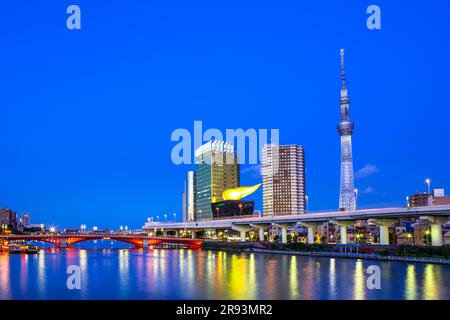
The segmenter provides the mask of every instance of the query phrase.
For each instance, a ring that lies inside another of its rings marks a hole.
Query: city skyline
[[[0,3],[0,121],[0,300],[7,304],[23,301],[34,305],[28,311],[35,313],[39,304],[102,302],[98,309],[103,316],[117,308],[131,315],[133,310],[161,312],[169,318],[283,317],[286,312],[297,315],[305,303],[321,313],[316,304],[334,304],[333,315],[339,303],[410,301],[413,305],[450,300],[450,154],[449,141],[450,71],[450,26],[446,14],[450,9],[450,1],[425,2],[421,0],[397,1],[238,1],[99,1],[77,0],[72,2],[20,1]],[[400,313],[412,312],[411,307],[398,309]]]
[[[269,5],[262,5],[255,16],[248,18],[246,7],[241,13],[228,10],[213,13],[214,18],[190,19],[195,14],[191,9],[175,11],[142,3],[142,11],[151,14],[151,28],[134,16],[135,23],[112,26],[114,37],[101,37],[102,48],[93,44],[99,36],[102,25],[109,25],[105,17],[85,14],[85,27],[77,35],[53,28],[57,9],[42,3],[46,9],[40,15],[18,26],[7,16],[0,24],[0,33],[11,50],[0,53],[1,60],[6,62],[0,75],[2,93],[0,97],[1,116],[4,121],[4,133],[0,141],[3,152],[0,177],[0,206],[31,213],[32,220],[60,226],[78,226],[83,223],[114,228],[121,224],[138,227],[147,216],[177,213],[177,220],[182,216],[180,196],[184,189],[183,177],[193,166],[177,166],[170,162],[170,133],[177,128],[191,128],[194,120],[203,120],[206,127],[231,128],[280,128],[280,144],[302,144],[307,155],[306,176],[310,211],[336,209],[339,190],[339,142],[335,132],[339,69],[336,53],[343,46],[351,57],[346,63],[352,95],[352,120],[358,123],[358,133],[353,142],[356,186],[359,190],[358,207],[406,205],[406,196],[417,191],[427,191],[424,178],[431,177],[433,187],[449,187],[450,173],[446,169],[450,154],[441,144],[448,138],[447,125],[449,98],[445,95],[450,67],[447,57],[450,53],[449,45],[439,40],[449,30],[445,23],[432,18],[439,9],[417,5],[406,13],[400,5],[385,3],[387,31],[382,30],[383,38],[364,29],[364,16],[359,17],[355,8],[347,4],[331,4],[324,13],[320,4],[289,5],[297,12],[310,12],[298,20],[286,10],[275,10]],[[241,185],[253,185],[260,181],[256,166],[242,166]],[[153,27],[167,27],[167,21],[154,12],[170,13],[177,22],[163,34],[174,41],[167,41]],[[416,28],[421,31],[398,39],[418,11],[424,13]],[[18,39],[38,39],[42,46],[32,48]],[[87,3],[84,7],[87,13],[101,11],[99,5]],[[256,209],[262,209],[261,190],[255,196]],[[109,10],[116,15],[123,9],[112,4]],[[219,36],[212,38],[204,29],[205,25]],[[39,10],[31,5],[23,14]],[[24,8],[12,3],[18,13]],[[254,33],[254,27],[261,27],[262,33]],[[321,33],[313,31],[320,23]],[[182,30],[185,22],[192,27]],[[134,10],[126,8],[126,12],[136,14]],[[268,29],[267,20],[274,22]],[[236,18],[233,25],[228,17]]]

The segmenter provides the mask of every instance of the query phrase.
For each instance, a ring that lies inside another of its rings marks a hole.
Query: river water
[[[156,249],[150,250],[122,248],[93,248],[86,249],[78,248],[61,250],[48,248],[35,255],[17,254],[19,255],[0,254],[0,299],[450,299],[450,267],[442,265],[356,260],[257,253],[236,253],[181,249],[177,250]],[[367,268],[372,265],[380,266],[380,289],[369,289]],[[75,270],[79,270],[79,278],[77,272],[69,279],[69,284],[78,283],[73,279],[78,279],[80,288],[69,289],[67,268],[75,265]]]

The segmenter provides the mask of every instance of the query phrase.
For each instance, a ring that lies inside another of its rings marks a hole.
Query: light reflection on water
[[[354,300],[364,300],[365,298],[365,290],[366,286],[364,274],[364,268],[363,263],[361,260],[357,260],[355,264],[355,267],[353,279],[354,292],[353,297]]]
[[[442,265],[400,263],[282,255],[184,250],[180,250],[80,249],[70,249],[64,250],[49,249],[41,251],[38,255],[16,255],[0,254],[0,299],[353,299],[357,300],[370,299],[450,299],[450,267]],[[67,275],[66,270],[68,265],[80,265],[81,273],[81,290],[68,290],[66,286]],[[381,269],[381,290],[369,290],[366,285],[367,267],[374,264],[379,265]]]

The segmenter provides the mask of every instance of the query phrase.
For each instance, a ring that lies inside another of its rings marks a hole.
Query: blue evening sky
[[[32,222],[77,227],[82,223],[115,229],[121,224],[139,228],[149,216],[177,213],[177,219],[181,218],[181,204],[185,172],[193,167],[186,165],[175,166],[171,160],[171,132],[179,127],[192,131],[194,120],[202,120],[204,128],[279,128],[281,144],[300,144],[305,147],[309,204],[310,210],[330,210],[338,208],[340,140],[336,128],[339,118],[339,48],[345,47],[348,84],[351,101],[351,116],[355,123],[353,153],[360,207],[404,206],[407,194],[426,191],[425,178],[431,177],[433,187],[450,188],[449,108],[450,104],[450,26],[448,19],[449,1],[323,0],[319,1],[207,0],[112,1],[88,0],[27,0],[0,2],[0,118],[2,127],[0,139],[0,206],[31,213]],[[71,3],[81,6],[82,30],[69,31],[66,27],[66,9]],[[371,4],[380,5],[382,12],[382,29],[371,31],[366,28],[366,8]],[[260,179],[254,170],[243,167],[242,185],[257,184]],[[262,207],[260,190],[252,196],[258,209]]]

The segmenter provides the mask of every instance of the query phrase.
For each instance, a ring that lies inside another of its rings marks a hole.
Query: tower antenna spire
[[[352,135],[354,127],[353,122],[349,119],[350,111],[350,100],[347,93],[344,64],[344,49],[340,49],[341,75],[342,85],[341,90],[341,96],[339,100],[340,108],[340,116],[341,120],[337,127],[341,140],[341,162],[340,185],[339,205],[339,209],[343,211],[351,211],[356,209],[356,198],[354,184],[354,178],[352,154]]]
[[[341,68],[341,72],[342,88],[346,88],[345,70],[344,57],[345,53],[343,48],[341,48],[340,51],[340,58]]]

